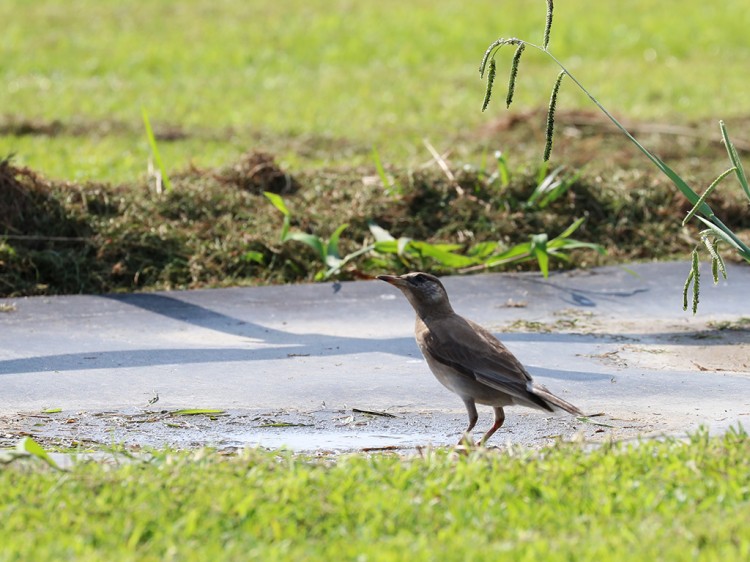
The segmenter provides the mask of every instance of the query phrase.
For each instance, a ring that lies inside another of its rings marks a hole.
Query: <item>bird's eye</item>
[[[419,284],[423,283],[427,281],[427,277],[426,276],[422,274],[419,274],[414,277],[415,282],[419,283]]]

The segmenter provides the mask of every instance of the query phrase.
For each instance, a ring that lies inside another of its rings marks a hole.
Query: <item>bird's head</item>
[[[400,276],[382,275],[376,278],[393,285],[401,290],[420,317],[436,316],[453,313],[446,290],[438,278],[430,274],[419,272],[412,272]]]

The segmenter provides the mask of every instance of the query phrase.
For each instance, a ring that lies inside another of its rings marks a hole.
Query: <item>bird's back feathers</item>
[[[511,396],[514,403],[552,412],[560,408],[574,415],[583,415],[576,407],[551,393],[546,387],[534,382],[530,374],[508,349],[491,333],[478,324],[457,315],[453,315],[449,318],[423,319],[417,316],[416,339],[423,352],[444,365],[453,369],[462,375]]]

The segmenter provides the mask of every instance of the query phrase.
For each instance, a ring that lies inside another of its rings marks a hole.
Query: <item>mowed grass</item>
[[[0,41],[0,155],[15,151],[18,161],[57,179],[132,183],[144,175],[149,154],[140,116],[144,106],[164,139],[160,149],[169,169],[226,164],[252,148],[268,148],[294,169],[326,165],[371,162],[370,148],[376,145],[384,161],[403,167],[429,159],[420,139],[427,137],[440,151],[452,146],[504,111],[498,98],[486,115],[479,112],[484,87],[476,69],[485,47],[497,37],[514,35],[541,42],[545,11],[544,2],[431,0],[360,2],[317,0],[256,1],[226,0],[216,1],[101,2],[93,0],[5,0],[0,5],[3,30]],[[556,3],[556,19],[550,47],[608,108],[632,117],[670,122],[709,117],[727,119],[750,112],[746,69],[750,67],[750,45],[746,39],[750,15],[743,0],[727,0],[718,4],[701,0],[621,3],[568,0]],[[516,92],[517,108],[545,106],[556,71],[545,57],[527,52]],[[589,103],[568,84],[561,93],[560,108],[585,106]]]
[[[730,431],[726,436],[711,438],[700,432],[687,443],[672,440],[605,446],[586,453],[578,444],[564,444],[537,452],[477,450],[464,457],[446,450],[430,451],[416,458],[354,455],[330,459],[312,459],[276,452],[247,451],[226,459],[211,451],[156,453],[151,461],[110,464],[83,461],[66,474],[17,462],[0,469],[0,560],[383,560],[650,561],[663,560],[747,560],[750,555],[750,441],[743,431]]]

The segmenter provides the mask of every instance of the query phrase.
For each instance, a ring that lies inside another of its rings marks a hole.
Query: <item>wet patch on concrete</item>
[[[358,451],[412,451],[422,447],[453,446],[461,439],[466,422],[464,412],[416,411],[397,410],[387,417],[350,410],[284,411],[228,411],[217,414],[182,416],[167,410],[142,410],[138,411],[101,411],[61,412],[52,414],[26,413],[0,417],[0,447],[10,447],[25,435],[52,449],[98,449],[104,447],[125,447],[132,450],[153,447],[189,448],[207,446],[222,449],[233,449],[245,447],[286,448],[299,452],[336,453]],[[491,439],[490,446],[521,442],[530,447],[548,446],[561,439],[594,442],[632,438],[655,429],[652,425],[639,421],[596,416],[584,421],[566,416],[555,416],[516,408],[509,411],[505,426]],[[491,425],[491,413],[485,412],[480,416],[478,439],[484,426]]]

